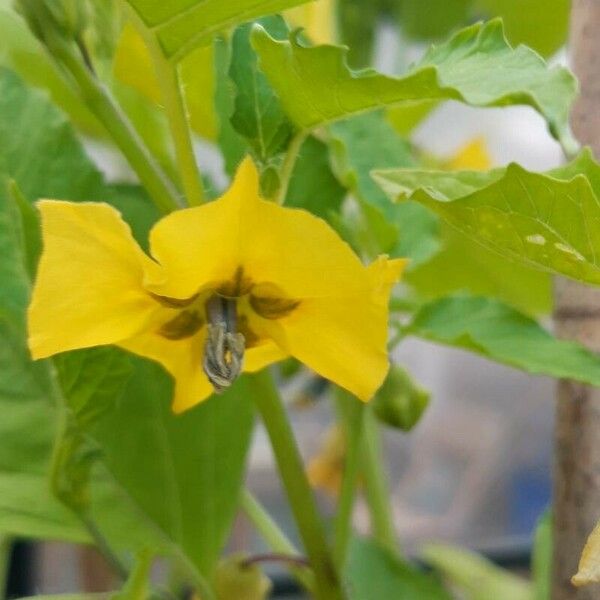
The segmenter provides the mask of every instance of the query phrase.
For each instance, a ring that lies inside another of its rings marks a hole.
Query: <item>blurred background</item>
[[[444,540],[484,551],[497,558],[522,556],[524,566],[535,524],[549,504],[551,492],[552,442],[555,385],[551,379],[529,376],[470,354],[409,338],[400,343],[393,358],[410,372],[420,386],[431,392],[431,404],[416,428],[408,434],[389,429],[384,438],[395,521],[402,544],[410,551],[426,541]],[[461,0],[386,1],[375,14],[371,0],[340,0],[340,8],[348,20],[364,11],[367,42],[362,52],[353,52],[349,58],[355,68],[370,64],[389,74],[401,73],[426,50],[429,44],[480,18],[508,15],[506,26],[512,43],[526,42],[557,64],[568,62],[564,44],[568,29],[568,1],[546,3],[535,0],[493,0],[473,2]],[[530,108],[472,109],[451,101],[438,106],[420,120],[409,133],[410,141],[423,153],[448,162],[474,143],[494,167],[515,161],[532,170],[544,170],[559,165],[563,159],[559,145],[549,135],[541,118]],[[94,557],[80,556],[80,550],[60,543],[20,548],[14,564],[35,563],[36,569],[26,569],[25,577],[13,572],[15,595],[34,592],[57,593],[82,587],[102,586],[105,576]],[[302,450],[307,462],[315,457],[328,435],[331,418],[329,404],[323,396],[301,401],[303,384],[314,384],[308,375],[287,387],[287,398]],[[264,430],[256,430],[247,483],[292,537],[296,538]],[[131,176],[120,158],[96,140],[85,138],[86,149],[111,179],[125,180]],[[210,142],[197,140],[198,158],[218,185],[226,183],[224,168]],[[551,314],[551,288],[549,280],[535,280],[536,291],[513,289],[516,298],[537,294],[530,312]],[[262,549],[261,543],[248,523],[239,518],[230,546]],[[367,530],[369,518],[360,498],[355,508],[355,524],[359,530]],[[334,506],[334,493],[318,489],[319,500],[325,512],[331,514]],[[314,37],[332,35],[321,20],[321,33],[313,22]],[[333,2],[317,0],[322,12],[332,10]],[[291,17],[311,29],[311,23],[297,13]],[[353,43],[343,27],[336,36]],[[76,564],[89,560],[92,567],[79,569]],[[473,256],[463,256],[472,269]],[[399,12],[392,10],[396,4],[404,6]],[[529,286],[524,278],[517,285]],[[426,269],[418,276],[427,279]]]

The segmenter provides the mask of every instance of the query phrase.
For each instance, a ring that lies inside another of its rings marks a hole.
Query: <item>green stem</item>
[[[107,540],[98,528],[94,520],[85,512],[79,512],[78,515],[88,531],[94,542],[94,545],[120,580],[124,582],[128,580],[129,574],[127,567],[121,562],[118,556],[112,549]]]
[[[260,533],[263,538],[269,547],[275,552],[287,555],[299,555],[298,550],[249,490],[243,489],[240,501],[241,507],[246,515]],[[314,578],[304,569],[296,567],[290,565],[289,569],[296,578],[309,592],[314,593]]]
[[[324,530],[306,474],[302,460],[284,407],[270,375],[266,370],[252,377],[257,391],[253,397],[268,433],[286,492],[316,580],[315,598],[319,600],[343,600],[344,596],[336,569],[329,549]]]
[[[0,536],[0,600],[5,600],[7,593],[7,587],[11,556],[13,543],[12,538],[2,535],[4,536]]]
[[[352,530],[352,517],[356,493],[357,483],[360,466],[361,443],[365,409],[364,404],[346,391],[337,388],[337,400],[338,410],[344,429],[346,448],[346,452],[342,484],[335,522],[334,531],[334,558],[339,569],[344,566]]]
[[[304,131],[298,131],[291,139],[280,172],[280,177],[281,183],[275,199],[277,203],[281,205],[285,203],[290,181],[296,161],[298,157],[300,149],[308,133]]]
[[[241,493],[240,505],[244,512],[256,527],[272,550],[286,554],[297,554],[298,551],[294,545],[249,490],[245,489]]]
[[[56,33],[48,26],[45,30],[45,40],[51,53],[69,73],[76,84],[81,98],[104,126],[126,158],[157,207],[166,213],[181,207],[180,199],[176,190],[149,153],[140,137],[120,109],[113,101],[104,87],[84,63],[75,51],[75,47]]]
[[[371,408],[366,406],[363,439],[362,475],[364,479],[366,499],[370,510],[372,534],[381,544],[396,554],[399,550],[398,542],[395,531],[395,526],[390,501],[388,483],[385,475],[379,427]]]
[[[162,100],[167,117],[174,145],[182,186],[189,205],[194,206],[202,204],[205,199],[202,179],[194,153],[190,129],[177,65],[171,63],[165,59],[156,41],[145,35],[148,44],[152,51],[153,60],[161,90]]]

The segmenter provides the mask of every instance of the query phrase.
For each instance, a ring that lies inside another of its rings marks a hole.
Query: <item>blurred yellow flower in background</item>
[[[306,34],[315,45],[326,44],[335,44],[337,37],[336,12],[336,0],[319,0],[317,1],[308,3],[286,11],[285,15],[291,25],[304,28]]]
[[[468,170],[485,171],[492,167],[492,161],[484,138],[480,137],[475,137],[460,148],[457,151],[445,164],[445,167],[450,170]]]
[[[572,583],[576,586],[582,586],[600,582],[600,523],[598,523],[588,539],[581,555],[578,567],[578,572],[572,577]]]
[[[307,468],[307,474],[310,483],[314,488],[323,490],[329,494],[332,498],[337,498],[340,492],[344,470],[347,446],[344,432],[340,426],[334,424],[327,432],[318,453],[309,461]]]
[[[366,402],[373,396],[387,374],[388,301],[391,288],[400,276],[406,261],[382,256],[366,267],[326,222],[303,210],[286,208],[260,198],[257,169],[249,158],[241,164],[231,187],[221,198],[197,207],[177,211],[160,220],[150,232],[150,257],[139,247],[119,213],[107,204],[41,200],[38,205],[41,212],[44,248],[29,310],[29,347],[36,360],[73,349],[112,344],[160,363],[175,379],[174,411],[181,412],[209,396],[213,391],[226,389],[242,371],[255,371],[291,355]]]

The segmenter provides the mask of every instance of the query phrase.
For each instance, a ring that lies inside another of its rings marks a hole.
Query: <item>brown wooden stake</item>
[[[580,555],[586,540],[600,517],[600,390],[564,380],[558,386],[553,512],[554,516],[553,530],[554,542],[552,600],[599,600],[600,586],[593,585],[577,589],[571,584],[570,579],[576,572]],[[573,0],[572,6],[570,39],[571,65],[580,82],[580,95],[574,107],[571,121],[574,133],[581,144],[592,146],[596,159],[600,158],[600,0]],[[555,321],[558,335],[565,338],[576,339],[595,351],[600,351],[600,290],[558,278],[556,282],[556,302]]]

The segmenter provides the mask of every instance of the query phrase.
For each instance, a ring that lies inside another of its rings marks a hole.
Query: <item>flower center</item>
[[[177,314],[164,323],[156,332],[164,338],[175,341],[192,337],[206,325],[206,334],[202,364],[202,368],[216,392],[221,392],[229,388],[242,372],[245,350],[260,345],[263,340],[249,327],[248,310],[263,319],[274,320],[283,318],[294,312],[301,302],[295,299],[285,298],[280,290],[273,284],[256,284],[245,275],[242,267],[238,267],[231,279],[214,286],[211,291],[199,292],[188,298],[181,299],[162,296],[151,293],[152,297],[164,307],[178,310]]]
[[[237,298],[228,298],[215,294],[206,301],[207,329],[207,335],[205,343],[203,365],[204,371],[216,392],[221,392],[229,388],[241,373],[245,348],[245,336],[237,331]]]

